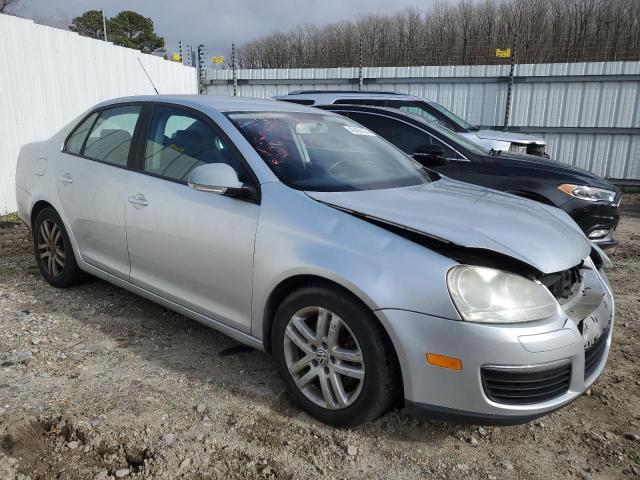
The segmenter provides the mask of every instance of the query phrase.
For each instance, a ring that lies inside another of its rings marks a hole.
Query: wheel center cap
[[[328,361],[329,361],[329,357],[326,351],[322,349],[318,349],[316,352],[316,359],[319,365],[323,366],[327,365]]]

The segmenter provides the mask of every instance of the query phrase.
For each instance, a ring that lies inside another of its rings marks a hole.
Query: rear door
[[[125,232],[125,210],[127,183],[133,159],[131,146],[141,119],[142,104],[125,104],[102,109],[89,115],[70,135],[56,165],[57,187],[63,210],[77,243],[80,255],[85,262],[123,279],[128,279],[130,267]]]
[[[200,113],[180,106],[158,104],[154,109],[147,129],[146,140],[138,153],[137,171],[128,185],[126,208],[127,239],[131,262],[131,282],[179,305],[245,332],[250,332],[254,242],[260,206],[257,202],[196,190],[187,185],[188,176],[193,169],[205,163],[226,163],[235,169],[241,182],[253,182],[249,170],[240,154],[212,120]]]

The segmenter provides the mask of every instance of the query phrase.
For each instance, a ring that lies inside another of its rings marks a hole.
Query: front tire
[[[381,415],[394,403],[399,393],[399,370],[395,354],[383,329],[369,309],[348,293],[327,287],[314,286],[303,288],[292,293],[283,301],[276,312],[272,334],[273,353],[277,369],[294,401],[305,411],[322,422],[338,427],[353,426],[369,421]]]
[[[34,249],[37,264],[42,275],[50,285],[60,288],[64,288],[81,282],[85,277],[83,273],[78,267],[70,240],[60,216],[53,208],[47,207],[39,212],[34,222],[33,231]]]

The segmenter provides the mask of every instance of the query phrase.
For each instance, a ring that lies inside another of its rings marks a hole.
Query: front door
[[[157,105],[154,110],[149,126],[144,154],[128,187],[126,207],[126,221],[128,245],[131,262],[131,282],[172,302],[246,332],[250,332],[254,242],[260,205],[250,201],[192,189],[186,183],[189,173],[196,167],[205,163],[226,163],[233,167],[242,181],[249,180],[243,161],[209,119],[191,111],[172,106]]]

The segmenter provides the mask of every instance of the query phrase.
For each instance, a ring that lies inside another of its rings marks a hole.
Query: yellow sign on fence
[[[181,62],[181,55],[179,53],[173,52],[172,55],[171,60],[175,62]]]
[[[496,49],[496,57],[501,58],[507,58],[511,57],[511,49],[509,48],[505,49]]]
[[[224,57],[222,56],[214,56],[211,58],[211,62],[214,64],[223,64],[224,62]]]

